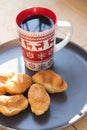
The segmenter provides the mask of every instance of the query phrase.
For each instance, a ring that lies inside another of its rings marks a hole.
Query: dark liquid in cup
[[[34,32],[42,32],[49,29],[53,26],[54,23],[52,19],[46,16],[42,15],[33,15],[31,16],[26,17],[22,22],[21,21],[20,27],[25,30],[27,31]]]

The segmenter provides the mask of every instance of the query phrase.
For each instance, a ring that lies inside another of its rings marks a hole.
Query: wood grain
[[[75,123],[74,125],[77,129],[78,130],[87,130],[87,115],[85,115],[82,119]]]
[[[63,129],[60,130],[74,130],[76,129],[72,126],[69,126]]]

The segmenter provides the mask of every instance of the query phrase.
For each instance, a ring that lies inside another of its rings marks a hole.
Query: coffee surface
[[[21,21],[20,27],[25,30],[27,31],[34,32],[42,32],[49,29],[53,26],[54,23],[52,19],[46,16],[42,15],[33,15],[31,16],[26,17],[22,22]]]

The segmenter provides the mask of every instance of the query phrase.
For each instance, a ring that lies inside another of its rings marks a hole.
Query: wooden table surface
[[[19,12],[23,9],[34,6],[40,6],[47,7],[51,9],[57,13],[59,20],[66,20],[70,22],[72,24],[73,28],[73,35],[71,41],[75,42],[75,43],[80,45],[82,47],[87,51],[87,0],[19,0],[21,1],[15,0],[0,0],[0,44],[4,44],[3,43],[16,38],[18,37],[17,34],[15,22],[15,18],[18,13]],[[84,117],[72,125],[61,130],[87,130],[87,115],[84,116]],[[63,38],[66,33],[64,30],[60,30],[60,33],[59,31],[58,36]],[[1,130],[1,127],[0,129]]]

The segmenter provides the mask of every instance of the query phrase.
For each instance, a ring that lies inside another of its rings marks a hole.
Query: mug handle
[[[54,52],[56,52],[60,50],[65,46],[67,45],[70,40],[72,36],[73,30],[72,26],[69,22],[65,21],[58,21],[57,26],[57,28],[61,28],[62,27],[68,29],[68,33],[65,38],[65,39],[60,42],[54,46]]]

